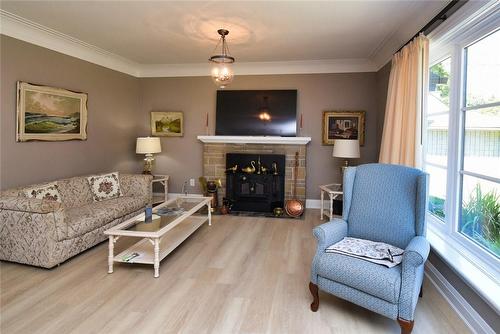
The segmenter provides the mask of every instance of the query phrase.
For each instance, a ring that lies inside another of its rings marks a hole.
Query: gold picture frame
[[[183,127],[184,123],[183,116],[183,112],[179,112],[177,111],[173,112],[167,111],[168,112],[160,111],[151,111],[151,132],[153,136],[180,137],[184,135]]]
[[[16,141],[21,142],[34,140],[45,141],[87,140],[87,106],[88,94],[53,87],[40,85],[17,81],[17,90],[16,127]]]
[[[350,139],[354,140],[359,139],[360,146],[364,145],[365,137],[365,111],[323,111],[323,118],[322,139],[323,145],[333,145],[335,139]]]

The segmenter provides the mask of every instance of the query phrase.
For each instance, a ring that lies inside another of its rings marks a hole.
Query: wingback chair
[[[379,164],[368,164],[355,167],[348,167],[344,173],[343,219],[335,218],[329,222],[316,227],[313,232],[317,240],[317,249],[312,264],[309,288],[313,296],[311,310],[316,312],[319,306],[318,289],[329,293],[392,319],[397,320],[404,334],[411,333],[414,322],[414,313],[423,281],[424,265],[429,253],[430,247],[425,237],[425,215],[427,199],[427,174],[417,169],[397,165]],[[387,267],[356,258],[334,253],[326,253],[325,249],[331,245],[342,240],[346,236],[388,243],[404,250],[402,263],[392,268]]]

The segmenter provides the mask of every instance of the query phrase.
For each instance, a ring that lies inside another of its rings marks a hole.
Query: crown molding
[[[0,10],[0,33],[7,36],[11,37],[33,44],[71,56],[111,69],[137,77],[137,68],[138,64],[125,58],[102,49],[65,34],[21,17],[1,9]]]
[[[80,59],[136,77],[176,77],[209,76],[209,63],[175,64],[141,64],[110,52],[55,30],[6,11],[0,9],[0,34],[8,36]],[[336,73],[374,72],[378,69],[376,65],[371,59],[327,59],[320,60],[281,61],[263,62],[238,62],[233,66],[239,75],[305,74]]]

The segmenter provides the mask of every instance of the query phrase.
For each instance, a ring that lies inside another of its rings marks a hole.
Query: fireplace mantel
[[[290,137],[268,136],[208,136],[198,136],[197,139],[204,143],[219,143],[242,144],[269,144],[292,145],[306,145],[311,141],[311,137]]]

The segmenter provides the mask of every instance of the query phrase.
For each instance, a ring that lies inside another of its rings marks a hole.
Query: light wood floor
[[[1,263],[1,333],[259,333],[399,333],[399,326],[393,321],[321,292],[319,312],[314,313],[309,310],[311,299],[308,288],[310,266],[315,247],[315,241],[311,234],[312,227],[321,223],[318,210],[308,210],[305,220],[274,219],[220,216],[215,216],[212,227],[204,225],[161,263],[160,278],[154,279],[152,266],[116,264],[114,274],[107,274],[107,243],[101,244],[54,269],[47,270],[5,262]],[[468,328],[427,280],[424,286],[424,295],[417,306],[414,333],[469,333]],[[117,249],[127,240],[117,242]]]

